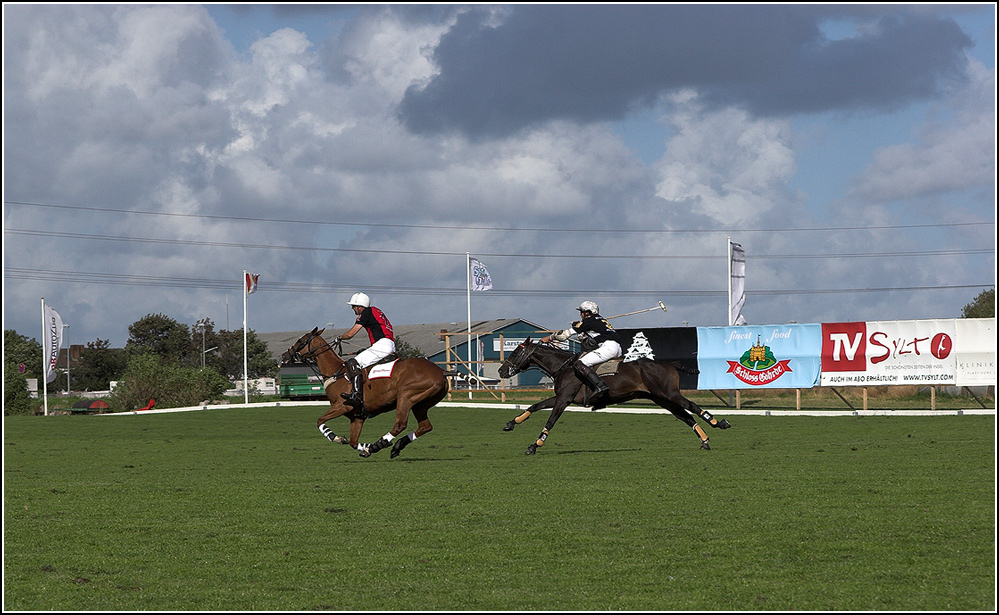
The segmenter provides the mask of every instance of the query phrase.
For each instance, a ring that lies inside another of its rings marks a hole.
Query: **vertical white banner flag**
[[[748,324],[742,313],[745,302],[745,253],[742,245],[729,241],[730,260],[729,283],[729,326]]]
[[[483,291],[492,289],[492,283],[490,275],[486,267],[481,262],[474,258],[470,258],[471,288],[474,291]]]
[[[59,314],[53,309],[43,303],[43,347],[46,364],[45,365],[45,373],[46,383],[53,382],[56,376],[55,370],[59,351],[61,347],[63,339],[63,323]]]

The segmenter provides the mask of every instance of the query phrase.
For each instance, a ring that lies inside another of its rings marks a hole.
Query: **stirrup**
[[[356,408],[363,408],[363,399],[359,396],[353,393],[344,392],[339,395],[344,399],[346,404]]]

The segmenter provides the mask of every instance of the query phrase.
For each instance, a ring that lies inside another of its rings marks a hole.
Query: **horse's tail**
[[[699,370],[695,368],[688,367],[679,361],[673,361],[672,365],[679,371],[690,374],[699,374]]]

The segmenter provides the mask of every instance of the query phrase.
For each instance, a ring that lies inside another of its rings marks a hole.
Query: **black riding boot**
[[[363,370],[354,358],[346,360],[347,379],[352,383],[352,391],[348,393],[341,393],[341,397],[345,398],[345,403],[359,410],[363,410]]]
[[[573,366],[575,372],[579,378],[593,390],[591,400],[600,398],[610,390],[606,383],[591,367],[587,366],[580,361],[576,361]]]

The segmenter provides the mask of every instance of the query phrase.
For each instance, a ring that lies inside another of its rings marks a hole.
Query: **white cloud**
[[[647,167],[604,122],[548,121],[500,139],[469,139],[457,133],[413,135],[396,117],[407,88],[435,74],[430,52],[452,22],[405,22],[391,10],[364,10],[337,38],[321,44],[292,29],[275,29],[238,56],[197,5],[114,6],[48,5],[5,11],[5,140],[32,146],[7,149],[4,190],[10,200],[232,217],[438,225],[439,229],[269,224],[222,219],[57,212],[17,208],[5,211],[5,226],[137,237],[292,246],[306,250],[269,250],[161,243],[73,241],[40,240],[5,234],[5,251],[39,269],[235,280],[244,267],[261,273],[263,281],[393,287],[464,287],[464,254],[634,255],[635,259],[484,258],[498,289],[601,290],[601,296],[509,297],[481,292],[474,299],[481,317],[520,316],[545,324],[562,324],[582,298],[594,298],[612,314],[645,307],[645,301],[614,294],[629,289],[724,289],[725,263],[639,258],[645,256],[723,254],[724,239],[663,234],[559,233],[567,228],[660,230],[788,222],[782,216],[799,204],[785,189],[796,168],[787,121],[759,120],[738,109],[702,109],[695,94],[675,98],[666,121],[673,127],[663,159]],[[73,326],[84,341],[100,336],[122,344],[126,326],[150,312],[162,312],[189,324],[207,315],[222,326],[220,290],[113,286],[114,307],[107,307],[107,288],[29,281],[5,286],[5,311],[25,309],[29,321],[36,316],[38,295],[77,312]],[[253,329],[280,330],[348,320],[349,313],[338,296],[262,292],[255,297]],[[463,319],[464,297],[382,294],[378,301],[398,324]],[[948,143],[965,143],[985,119],[979,104],[949,108],[967,129],[960,134],[926,131],[923,142],[942,159]],[[753,263],[751,290],[766,285],[807,287],[818,274],[792,263],[779,268]],[[718,324],[724,317],[724,299],[685,299],[683,307],[670,303],[669,323]],[[537,227],[557,232],[511,232],[453,229],[462,224],[478,227]],[[800,252],[789,237],[774,237],[774,248]],[[329,252],[325,248],[382,249],[383,253]],[[391,250],[459,253],[455,255],[399,255]],[[751,255],[771,249],[743,240]],[[819,286],[835,286],[843,273],[827,268],[833,278]],[[762,299],[748,306],[763,320]],[[976,130],[995,135],[988,121]]]
[[[416,82],[424,81],[436,73],[437,69],[430,58],[430,51],[451,24],[450,20],[440,23],[428,22],[417,23],[404,20],[397,12],[387,9],[364,14],[337,41],[338,47],[333,57],[357,88],[379,94],[385,102],[393,105],[401,99],[406,89]]]
[[[91,6],[40,6],[33,12],[19,13],[17,18],[26,20],[28,27],[23,47],[18,53],[24,54],[23,63],[30,78],[25,79],[29,99],[40,100],[58,91],[92,91],[99,93],[115,87],[125,87],[141,99],[150,96],[159,88],[177,86],[187,80],[206,87],[216,78],[223,42],[214,24],[202,8],[190,5],[133,6],[123,5]]]
[[[721,222],[739,224],[759,219],[773,207],[786,201],[785,185],[795,172],[794,153],[790,146],[789,124],[786,120],[755,119],[743,110],[729,108],[718,111],[705,111],[689,91],[674,97],[674,109],[663,119],[672,126],[674,134],[667,141],[666,152],[655,166],[660,177],[656,194],[666,200],[681,203],[689,203],[692,210]]]
[[[859,198],[878,203],[993,185],[996,177],[995,157],[996,137],[995,114],[995,72],[971,60],[971,81],[935,110],[944,117],[929,120],[920,130],[915,142],[896,144],[880,148],[869,165],[854,182],[853,195]]]

